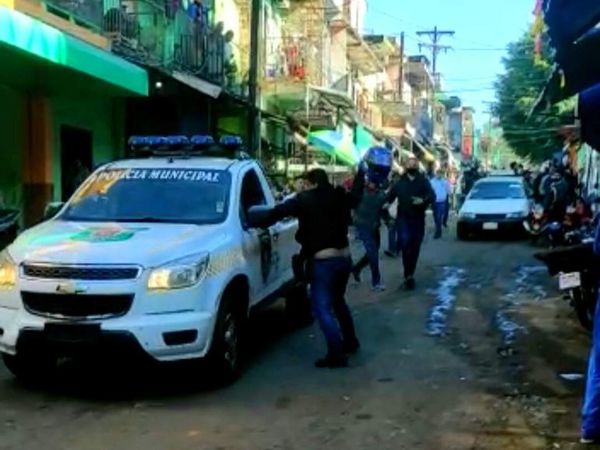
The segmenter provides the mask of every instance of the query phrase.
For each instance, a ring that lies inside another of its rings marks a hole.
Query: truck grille
[[[498,221],[506,219],[506,214],[476,214],[476,219],[488,221]]]
[[[23,266],[23,273],[26,277],[44,279],[79,280],[128,280],[137,278],[141,269],[137,267],[96,267],[74,266],[64,266],[25,264]]]
[[[73,318],[79,318],[95,316],[122,316],[128,312],[132,304],[134,296],[133,294],[115,295],[90,295],[60,294],[29,292],[22,291],[21,295],[25,308],[30,312],[37,315],[52,316],[59,316]]]

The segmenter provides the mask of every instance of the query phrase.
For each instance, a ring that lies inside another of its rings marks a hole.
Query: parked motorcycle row
[[[575,207],[568,208],[563,222],[549,221],[541,205],[534,205],[525,226],[530,234],[533,243],[537,244],[541,241],[547,242],[551,246],[549,250],[536,253],[535,257],[546,265],[550,276],[557,277],[559,290],[564,293],[566,299],[574,309],[581,325],[586,329],[591,331],[598,292],[598,285],[600,281],[600,258],[594,253],[594,246],[595,226],[600,215],[593,218],[582,211],[588,210],[587,205],[579,204]]]
[[[528,217],[523,224],[530,238],[532,244],[536,245],[541,244],[546,244],[553,248],[558,246],[570,244],[572,239],[576,239],[579,234],[593,233],[593,218],[590,207],[578,199],[578,205],[568,207],[563,221],[550,220],[548,215],[541,204],[537,203],[532,204]]]

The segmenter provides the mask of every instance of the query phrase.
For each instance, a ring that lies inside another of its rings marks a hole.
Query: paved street
[[[347,370],[316,370],[311,365],[323,348],[320,334],[314,327],[293,331],[285,325],[280,307],[262,313],[253,323],[252,357],[245,375],[238,383],[226,389],[213,389],[202,380],[190,379],[184,366],[158,372],[149,368],[111,367],[65,367],[60,379],[46,388],[25,388],[14,381],[4,368],[0,368],[0,449],[94,450],[99,449],[292,450],[346,449],[351,450],[446,449],[526,449],[578,448],[573,444],[578,438],[578,413],[583,381],[564,381],[559,374],[583,372],[588,340],[567,305],[558,296],[553,282],[531,257],[532,249],[525,243],[490,242],[456,243],[453,234],[440,241],[426,240],[417,291],[410,295],[396,289],[401,284],[399,262],[384,258],[387,293],[371,294],[365,287],[350,287],[350,298],[364,348]]]

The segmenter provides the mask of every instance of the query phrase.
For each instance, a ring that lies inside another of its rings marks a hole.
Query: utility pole
[[[490,108],[482,113],[489,115],[488,124],[488,128],[489,146],[487,158],[490,159],[490,154],[495,153],[492,157],[493,163],[495,164],[499,162],[500,158],[499,148],[494,144],[496,144],[493,138],[492,127],[493,129],[493,120],[494,112],[493,107],[495,103],[490,101],[481,102]]]
[[[438,30],[436,25],[433,30],[419,31],[417,33],[418,36],[427,36],[431,37],[431,43],[419,43],[419,49],[426,48],[431,49],[432,53],[432,68],[434,77],[437,77],[437,58],[438,54],[442,51],[446,52],[453,47],[446,45],[441,45],[439,42],[443,36],[454,36],[455,31],[447,30]]]
[[[263,4],[263,0],[251,0],[250,46],[249,82],[248,99],[250,106],[248,113],[248,145],[250,153],[254,156],[260,158],[260,125],[261,121],[260,114],[260,110],[257,106],[258,94],[258,78],[259,56],[260,25],[260,20]]]
[[[399,97],[399,101],[403,101],[403,97],[404,75],[404,67],[405,45],[405,35],[402,31],[400,39],[400,49],[399,82],[398,89]]]

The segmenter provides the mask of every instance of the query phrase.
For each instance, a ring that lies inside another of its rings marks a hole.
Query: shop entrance
[[[60,126],[61,167],[62,200],[67,201],[75,191],[79,185],[90,173],[92,169],[92,132],[88,130],[80,128],[68,126]]]

